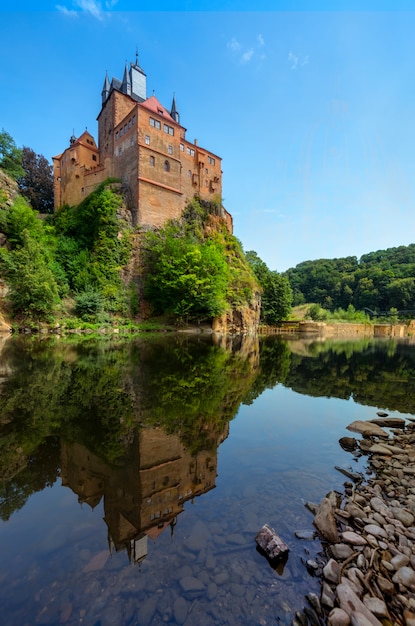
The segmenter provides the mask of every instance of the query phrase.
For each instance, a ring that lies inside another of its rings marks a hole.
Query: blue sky
[[[63,151],[73,131],[78,137],[86,127],[95,137],[105,71],[121,79],[126,61],[133,61],[138,47],[139,61],[147,75],[148,97],[153,93],[168,108],[174,95],[188,138],[222,156],[224,204],[234,217],[234,231],[246,250],[255,250],[271,269],[281,271],[309,259],[347,256],[415,242],[415,118],[415,16],[409,2],[322,1],[293,3],[262,0],[241,0],[179,1],[174,4],[160,0],[155,11],[151,2],[76,0],[38,1],[33,12],[33,0],[16,0],[11,11],[0,9],[0,128],[10,133],[19,147],[25,145],[48,158]]]

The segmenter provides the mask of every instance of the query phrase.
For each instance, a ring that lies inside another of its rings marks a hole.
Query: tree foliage
[[[31,148],[23,147],[22,152],[22,166],[25,173],[18,178],[18,183],[21,194],[29,201],[34,210],[40,213],[52,213],[54,206],[53,169],[51,165],[43,155],[35,153]]]
[[[228,233],[222,222],[216,222],[212,216],[217,217],[219,209],[215,203],[207,203],[194,199],[187,207],[180,221],[171,221],[164,228],[146,233],[143,243],[143,253],[145,264],[145,296],[152,305],[155,314],[168,314],[184,320],[204,320],[220,315],[228,309],[243,305],[250,301],[253,292],[257,285],[237,239]]]
[[[82,318],[98,316],[104,310],[108,312],[124,312],[126,308],[126,294],[121,278],[121,268],[128,260],[131,249],[127,227],[116,217],[121,198],[104,184],[75,208],[66,207],[48,220],[42,221],[22,196],[18,196],[11,207],[0,211],[0,229],[7,237],[8,247],[0,248],[0,272],[10,288],[10,302],[15,313],[42,319],[54,311],[63,297],[70,293],[76,297],[76,310]]]
[[[285,274],[291,285],[294,297],[294,305],[310,302],[316,303],[330,311],[340,308],[347,310],[349,304],[360,310],[367,308],[376,311],[389,311],[392,307],[400,310],[415,309],[415,244],[382,250],[363,255],[359,260],[355,256],[335,259],[320,259],[313,261],[306,261],[288,270]]]
[[[246,254],[247,259],[250,264],[257,279],[262,288],[261,311],[261,320],[265,323],[270,325],[277,324],[283,320],[288,318],[291,310],[292,298],[292,291],[288,279],[277,272],[269,270],[265,262],[259,257],[255,251],[248,251]]]
[[[178,224],[172,223],[160,231],[147,233],[144,245],[147,270],[145,295],[152,304],[156,314],[172,314],[179,318],[192,319],[202,319],[219,315],[226,309],[226,290],[229,277],[229,273],[223,251],[218,245],[211,241],[202,244],[183,234]]]
[[[11,135],[3,129],[0,133],[0,168],[15,180],[24,175],[24,170],[22,166],[22,150],[17,147]]]

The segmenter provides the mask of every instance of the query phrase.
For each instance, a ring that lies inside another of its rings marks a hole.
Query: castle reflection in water
[[[217,448],[228,436],[230,424],[226,424],[225,430],[219,437],[213,450],[204,450],[193,456],[185,449],[178,435],[165,433],[162,428],[147,428],[137,431],[127,454],[128,461],[122,466],[114,466],[90,452],[87,448],[80,444],[63,442],[61,449],[61,471],[62,485],[70,488],[78,497],[79,502],[87,504],[94,509],[103,497],[104,519],[108,528],[108,538],[110,551],[126,550],[131,563],[139,563],[146,557],[148,550],[148,538],[155,540],[169,526],[172,534],[179,514],[183,511],[185,502],[214,488],[217,474]]]

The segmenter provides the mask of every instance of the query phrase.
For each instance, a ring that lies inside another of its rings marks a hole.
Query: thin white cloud
[[[254,54],[254,50],[255,49],[251,48],[242,54],[241,61],[244,63],[246,63],[250,61]]]
[[[309,57],[310,56],[306,55],[303,57],[301,57],[291,51],[290,51],[288,56],[288,60],[291,70],[295,70],[299,67],[301,67],[305,66],[309,64]]]
[[[290,64],[291,69],[294,70],[297,68],[298,64],[298,58],[295,54],[290,51],[288,56],[288,60]]]
[[[262,52],[258,52],[265,47],[265,41],[262,35],[258,34],[256,37],[256,43],[248,48],[244,48],[237,38],[233,37],[227,44],[227,48],[231,51],[234,56],[237,57],[242,64],[249,63],[254,56],[260,60],[264,60],[267,56]]]
[[[69,8],[62,5],[57,5],[56,8],[62,13],[67,16],[72,16],[70,17],[78,16],[82,13],[86,13],[91,15],[98,20],[103,20],[105,13],[109,11],[117,4],[118,0],[105,0],[103,10],[102,2],[98,0],[73,0],[72,5],[74,8]]]
[[[66,16],[73,17],[78,17],[78,15],[79,15],[77,11],[68,9],[67,7],[59,5],[56,5],[56,9],[60,12]]]
[[[235,37],[233,37],[229,43],[228,41],[227,47],[233,52],[237,53],[241,49],[241,45]]]

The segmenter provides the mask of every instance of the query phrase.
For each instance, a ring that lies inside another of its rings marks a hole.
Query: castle
[[[160,227],[169,219],[178,218],[189,201],[196,196],[203,200],[220,200],[222,196],[222,181],[221,158],[198,145],[197,140],[192,143],[186,139],[186,129],[181,125],[174,95],[170,111],[163,106],[154,95],[146,97],[146,75],[138,63],[137,55],[134,63],[126,64],[122,81],[115,78],[110,82],[107,72],[103,85],[101,110],[98,116],[98,147],[93,137],[87,130],[78,137],[72,136],[68,147],[60,155],[53,157],[55,210],[64,204],[77,205],[102,182],[109,177],[120,178],[124,185],[128,207],[131,211],[134,224],[146,227]],[[232,232],[232,216],[222,208],[220,210],[230,232]]]

